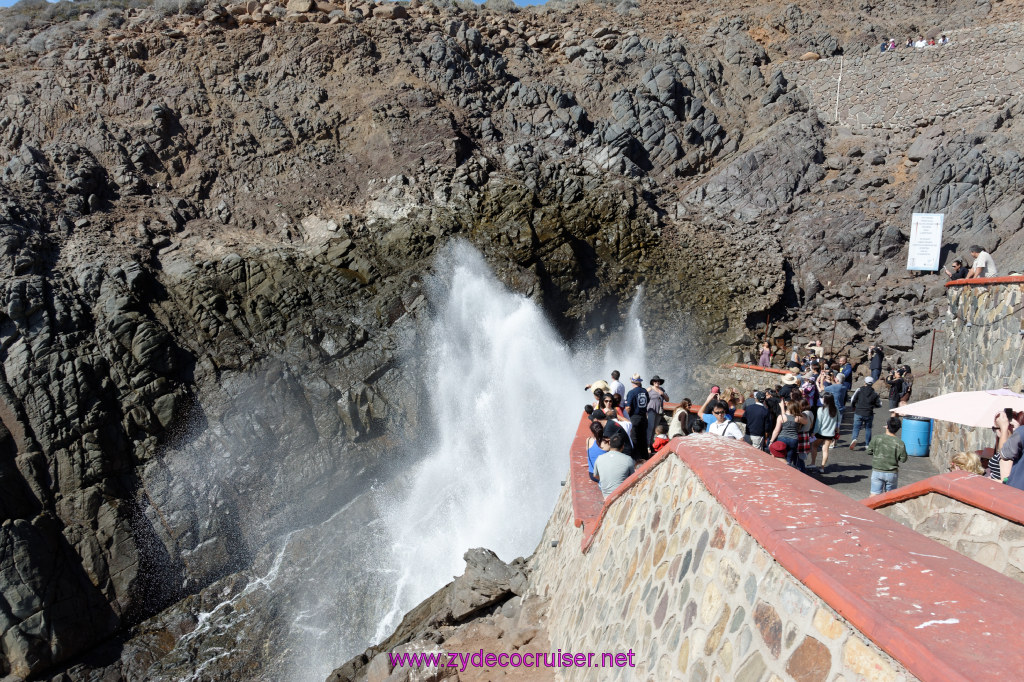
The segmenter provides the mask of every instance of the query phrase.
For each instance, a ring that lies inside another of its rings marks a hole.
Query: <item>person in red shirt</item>
[[[669,442],[668,431],[668,426],[662,423],[655,426],[654,432],[655,434],[652,443],[652,450],[656,453],[661,449]]]

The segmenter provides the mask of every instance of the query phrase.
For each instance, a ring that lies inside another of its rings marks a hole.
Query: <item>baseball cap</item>
[[[591,420],[603,420],[607,418],[603,410],[594,410],[591,416]]]
[[[874,380],[872,377],[868,376],[864,378],[864,382],[867,386],[868,385],[872,384]]]
[[[761,401],[765,400],[766,396],[766,394],[762,391],[758,391],[756,392],[755,393],[755,398],[757,401]]]

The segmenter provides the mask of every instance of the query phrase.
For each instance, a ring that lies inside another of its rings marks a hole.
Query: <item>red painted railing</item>
[[[961,471],[956,471],[930,477],[916,483],[901,487],[887,493],[866,498],[861,502],[873,510],[932,493],[936,493],[959,501],[967,505],[1009,520],[1024,525],[1024,493],[991,479]]]
[[[770,373],[784,375],[791,373],[786,370],[768,367],[769,368],[762,367],[758,365],[754,365],[739,363],[733,363],[730,367],[736,368],[760,371]]]
[[[979,278],[952,280],[945,284],[946,287],[957,286],[989,285],[1006,284],[1024,284],[1024,276],[1004,276],[1006,277]]]
[[[658,454],[642,466],[605,500],[587,474],[584,434],[581,462],[577,442],[588,421],[585,415],[572,449],[571,472],[575,524],[583,526],[582,551],[589,551],[603,519],[613,505],[665,459],[675,456],[688,466],[734,519],[792,575],[807,586],[865,636],[923,680],[937,680],[1020,679],[1024,666],[1024,651],[1014,634],[1024,631],[1024,591],[1020,584],[876,512],[743,442],[703,434],[674,439]],[[991,487],[956,474],[938,477],[933,487],[956,491],[977,506],[999,514],[1007,506],[991,498]],[[887,578],[881,591],[879,578]]]

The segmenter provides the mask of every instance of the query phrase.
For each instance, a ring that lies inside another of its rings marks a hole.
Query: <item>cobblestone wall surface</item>
[[[572,680],[766,680],[789,679],[812,681],[865,679],[894,681],[914,679],[904,668],[863,636],[781,566],[732,518],[683,461],[670,456],[610,507],[588,553],[580,553],[581,530],[575,527],[568,488],[563,492],[532,561],[531,590],[549,598],[548,627],[552,648],[575,652],[634,652],[635,668],[602,669],[572,668],[559,670],[562,678]]]
[[[931,493],[877,509],[878,512],[984,565],[1024,583],[1024,526],[939,494]]]
[[[762,70],[770,77],[780,68],[787,80],[804,90],[823,122],[858,128],[909,129],[968,114],[974,117],[985,111],[998,112],[1010,97],[1024,90],[1024,31],[1018,22],[948,34],[952,40],[949,45],[870,54],[848,58],[837,57],[807,62],[798,61],[767,65]]]
[[[953,286],[946,290],[954,316],[948,326],[948,336],[944,361],[941,365],[940,394],[956,391],[969,391],[1007,387],[1020,392],[1024,383],[1024,318],[1020,309],[1024,297],[1024,283],[981,286]],[[946,422],[936,422],[931,455],[940,471],[945,471],[953,454],[963,450],[975,450],[992,447],[995,439],[990,429],[964,427]]]

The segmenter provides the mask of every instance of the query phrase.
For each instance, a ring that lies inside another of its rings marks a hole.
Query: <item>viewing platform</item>
[[[570,648],[584,642],[594,650],[637,650],[639,673],[661,679],[697,675],[706,679],[837,679],[1017,680],[1024,669],[1024,654],[1012,634],[1024,627],[1024,589],[1019,576],[985,566],[987,549],[960,542],[983,530],[1005,546],[1008,567],[1024,558],[1024,493],[977,476],[958,473],[940,475],[860,503],[746,444],[706,434],[673,439],[662,452],[640,466],[606,501],[587,473],[586,447],[589,421],[584,414],[570,452],[569,492],[562,494],[534,560],[539,590],[551,598],[551,646]],[[569,679],[587,679],[586,671],[565,671]],[[924,516],[913,505],[932,510]],[[979,548],[984,556],[969,556]]]

